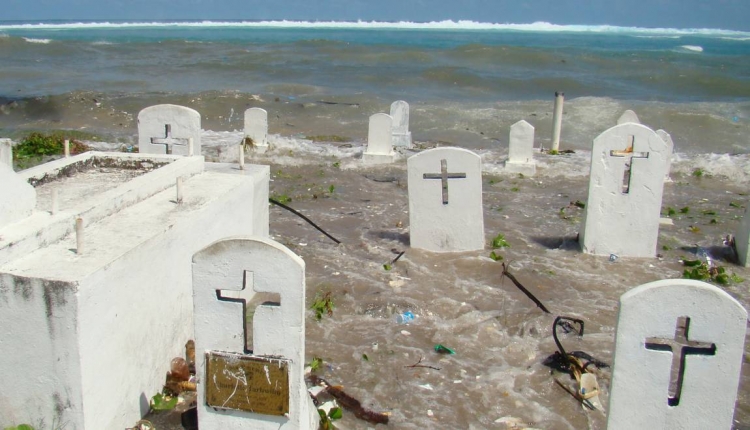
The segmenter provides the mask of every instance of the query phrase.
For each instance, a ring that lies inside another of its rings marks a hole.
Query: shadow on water
[[[410,242],[410,238],[409,233],[401,233],[393,231],[381,230],[373,230],[368,232],[368,236],[378,239],[396,241],[408,246]]]

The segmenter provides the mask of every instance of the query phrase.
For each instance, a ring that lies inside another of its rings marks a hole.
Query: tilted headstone
[[[434,252],[454,252],[478,250],[483,249],[485,240],[484,235],[482,196],[481,158],[476,154],[466,149],[447,147],[428,150],[407,159],[410,231],[410,243],[412,247]]]
[[[747,316],[746,310],[731,296],[719,288],[701,281],[674,279],[647,283],[631,290],[620,297],[607,429],[611,430],[628,429],[731,429],[743,356]]]
[[[390,114],[393,119],[392,144],[396,147],[412,148],[411,132],[409,130],[409,105],[407,102],[399,100],[392,103],[390,109]]]
[[[744,215],[738,230],[734,238],[734,244],[738,259],[739,264],[749,268],[750,264],[750,204],[746,203],[746,207]]]
[[[656,132],[659,137],[666,143],[667,147],[667,151],[665,155],[666,162],[665,179],[666,182],[671,182],[670,174],[671,168],[672,157],[674,150],[674,144],[670,134],[663,130],[659,128]]]
[[[199,427],[209,429],[317,429],[319,417],[306,388],[304,380],[305,334],[305,265],[303,260],[283,246],[269,239],[245,238],[230,238],[213,243],[193,256],[193,285]],[[250,303],[255,293],[273,293],[278,295],[279,303],[265,302],[252,309]],[[248,320],[252,317],[252,342],[247,341]]]
[[[393,119],[390,115],[382,113],[377,113],[369,117],[368,139],[366,149],[363,154],[363,162],[366,164],[375,164],[388,163],[392,162],[394,158],[394,154],[392,142],[392,131]]]
[[[625,123],[611,128],[600,135],[593,141],[588,197],[579,241],[583,252],[598,255],[608,255],[615,254],[622,257],[653,257],[656,253],[666,162],[667,145],[654,131],[643,125],[632,123]]]
[[[531,175],[535,174],[536,166],[533,157],[534,134],[535,130],[533,126],[524,120],[521,120],[511,126],[509,140],[509,152],[508,159],[505,164],[505,169],[510,172]]]
[[[13,165],[12,157],[13,159],[12,143],[11,139],[4,138],[0,140],[0,162],[12,167]]]
[[[626,110],[619,118],[617,121],[617,125],[619,125],[627,123],[633,123],[640,124],[639,118],[638,117],[634,111],[630,110]]]
[[[21,220],[31,215],[36,205],[36,192],[33,186],[32,186],[15,172],[12,167],[4,163],[0,163],[0,199],[0,230],[7,225]]]
[[[268,116],[267,111],[261,108],[250,108],[245,111],[244,116],[244,137],[252,140],[252,146],[255,151],[260,153],[265,152],[268,148],[268,142],[267,138],[268,130]]]
[[[193,155],[201,155],[201,117],[198,111],[182,106],[166,104],[147,107],[139,112],[138,119],[139,153],[162,154],[189,155],[189,139],[192,138]]]

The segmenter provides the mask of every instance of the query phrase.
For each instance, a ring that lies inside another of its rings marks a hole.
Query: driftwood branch
[[[421,364],[422,361],[424,357],[420,357],[420,359],[415,364],[404,366],[406,368],[427,368],[435,370],[441,370],[441,368],[435,367],[434,366]]]
[[[298,216],[307,222],[319,231],[335,242],[337,244],[342,243],[337,239],[325,231],[311,220],[304,215],[294,209],[275,200],[269,197],[269,202],[276,205],[281,207],[289,211]]]
[[[515,286],[519,289],[530,299],[543,311],[546,313],[551,313],[540,300],[539,300],[528,290],[507,270],[507,266],[503,262],[502,264],[503,271],[502,274],[513,282]]]
[[[360,401],[345,393],[341,388],[331,385],[325,380],[314,375],[310,375],[309,379],[313,384],[317,385],[322,382],[325,386],[326,392],[336,399],[341,406],[348,410],[352,411],[356,417],[373,424],[388,424],[389,420],[389,414],[376,412],[367,409],[362,406]]]

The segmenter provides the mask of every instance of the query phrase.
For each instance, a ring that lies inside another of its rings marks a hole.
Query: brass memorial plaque
[[[205,384],[206,403],[209,407],[246,411],[261,414],[281,416],[289,413],[289,379],[288,360],[220,352],[207,352],[206,357],[206,377]]]

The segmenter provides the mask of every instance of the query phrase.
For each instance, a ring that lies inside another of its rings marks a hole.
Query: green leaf
[[[694,267],[699,266],[702,264],[701,260],[683,260],[683,265],[689,267]]]
[[[495,261],[500,261],[504,259],[504,257],[503,256],[496,253],[494,252],[496,251],[492,251],[488,258],[490,258]]]
[[[731,207],[738,208],[742,208],[742,206],[738,203],[732,201],[732,202],[729,203],[730,208]]]
[[[328,416],[330,419],[335,420],[341,419],[343,415],[343,410],[339,407],[335,407],[337,408],[333,408],[329,411]]]
[[[505,239],[503,234],[499,234],[493,239],[492,243],[492,247],[496,249],[497,248],[510,247],[510,245]]]
[[[151,400],[151,409],[156,411],[165,410],[169,410],[174,409],[178,402],[178,397],[166,396],[161,393],[157,393]]]
[[[311,371],[315,371],[319,369],[322,365],[324,361],[323,360],[322,358],[318,357],[313,357],[313,358],[310,364]]]
[[[687,207],[684,207],[680,209],[680,213],[685,214],[689,213],[690,208],[686,206]]]
[[[369,361],[369,356],[368,358],[367,354],[362,354],[362,359],[365,361]]]
[[[384,270],[389,271],[393,268],[392,267],[391,264],[387,263],[383,265]]]

